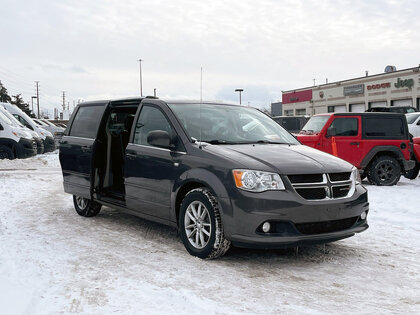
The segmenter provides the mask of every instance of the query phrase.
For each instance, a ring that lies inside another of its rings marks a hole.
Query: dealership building
[[[373,107],[394,106],[411,106],[420,110],[420,64],[419,67],[412,68],[396,71],[395,67],[389,65],[385,69],[385,73],[373,75],[367,75],[363,77],[329,83],[305,88],[301,88],[282,92],[282,107],[283,115],[289,116],[298,115],[311,115],[330,112],[362,112]]]

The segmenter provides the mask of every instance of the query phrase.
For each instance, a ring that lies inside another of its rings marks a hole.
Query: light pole
[[[136,60],[139,61],[140,79],[140,93],[141,97],[143,96],[142,89],[142,69],[141,65],[142,61],[145,61],[141,59]]]
[[[235,92],[239,92],[239,102],[241,106],[241,94],[243,91],[243,89],[235,89]]]
[[[32,111],[34,114],[33,103],[34,97],[36,100],[37,97],[36,96],[32,96],[31,99]]]

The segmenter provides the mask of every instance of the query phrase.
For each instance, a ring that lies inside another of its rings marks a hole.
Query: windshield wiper
[[[206,142],[212,144],[232,144],[235,142],[231,142],[224,140],[214,139],[212,140],[203,140],[201,141]]]
[[[282,142],[278,142],[266,140],[259,140],[254,143],[258,143],[273,144],[292,144],[290,143]]]

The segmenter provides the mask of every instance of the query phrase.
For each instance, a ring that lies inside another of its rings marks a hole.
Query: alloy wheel
[[[395,176],[395,171],[394,166],[392,163],[388,162],[382,162],[384,163],[379,164],[377,168],[377,172],[378,177],[382,182],[386,182],[393,179]]]
[[[190,204],[186,210],[184,218],[185,233],[189,241],[195,248],[200,249],[204,248],[209,242],[212,230],[211,221],[210,215],[208,210],[202,202],[198,201],[195,201]]]
[[[86,208],[87,204],[87,200],[85,198],[81,197],[77,196],[79,197],[76,197],[76,202],[78,207],[82,210],[84,210]]]

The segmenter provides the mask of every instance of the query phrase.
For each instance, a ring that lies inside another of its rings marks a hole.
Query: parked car
[[[291,133],[296,134],[300,132],[300,131],[309,119],[311,117],[307,116],[276,116],[271,118],[278,123],[278,124]]]
[[[44,151],[42,152],[50,152],[55,151],[56,147],[53,136],[50,132],[42,128],[37,124],[25,113],[16,106],[12,104],[6,103],[1,103],[2,106],[10,113],[22,124],[26,127],[36,132],[42,140]]]
[[[36,143],[29,132],[27,132],[21,128],[10,119],[4,114],[5,111],[6,110],[0,107],[0,159],[6,159],[25,158],[30,157],[36,155],[37,151]]]
[[[395,185],[399,180],[401,175],[414,168],[415,162],[410,159],[410,139],[405,115],[396,113],[335,113],[333,114],[321,114],[313,116],[304,127],[298,136],[298,140],[306,145],[331,154],[334,153],[334,145],[337,150],[337,156],[355,165],[370,182],[376,185]]]
[[[34,121],[44,129],[48,131],[53,135],[56,145],[60,144],[59,143],[59,141],[62,137],[65,129],[61,127],[56,126],[50,122],[46,119],[33,119]]]
[[[368,112],[388,112],[403,113],[403,114],[417,112],[419,111],[415,108],[410,106],[398,106],[392,107],[373,107],[365,111]]]
[[[412,137],[420,137],[420,112],[416,113],[412,113],[406,114],[406,117],[408,125],[409,132],[414,136]]]
[[[407,172],[406,171],[405,177],[412,180],[417,178],[419,174],[420,170],[420,137],[417,137],[413,138],[413,148],[412,159],[416,162],[415,167]]]
[[[68,128],[67,127],[66,124],[62,123],[55,123],[55,125],[64,129]]]
[[[368,228],[366,217],[369,210],[367,191],[361,184],[358,170],[345,161],[303,145],[265,114],[254,108],[233,105],[193,102],[167,102],[157,99],[146,98],[83,103],[77,106],[61,141],[59,157],[63,174],[65,192],[72,194],[76,213],[89,218],[98,214],[102,205],[128,212],[144,218],[177,227],[186,250],[192,255],[202,258],[215,258],[224,254],[232,244],[238,246],[268,248],[330,242],[349,237]]]

